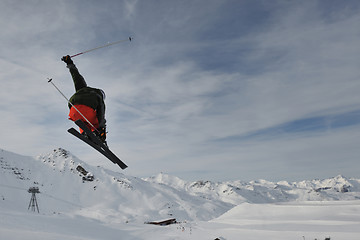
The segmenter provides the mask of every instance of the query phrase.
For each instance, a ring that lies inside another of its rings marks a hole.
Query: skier
[[[105,94],[103,90],[94,88],[88,87],[83,76],[79,72],[77,68],[69,55],[63,56],[61,60],[66,63],[72,77],[74,84],[76,93],[69,99],[69,108],[70,110],[69,115],[69,119],[73,121],[82,120],[88,127],[90,129],[97,134],[101,141],[106,144],[106,131],[105,108]],[[88,120],[93,126],[92,126],[86,121]],[[82,128],[79,132],[83,133]],[[85,121],[84,117],[87,119]]]

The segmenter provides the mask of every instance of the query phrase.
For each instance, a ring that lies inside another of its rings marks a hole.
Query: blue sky
[[[94,165],[100,165],[117,171],[121,170],[65,131],[74,125],[67,118],[67,103],[47,81],[48,76],[69,98],[74,90],[68,70],[60,59],[63,55],[76,53],[131,36],[134,40],[78,56],[73,60],[90,86],[102,88],[107,94],[108,143],[111,149],[130,166],[123,173],[135,176],[145,177],[164,172],[189,180],[206,179],[216,181],[240,179],[245,180],[263,179],[291,181],[316,178],[326,178],[340,174],[350,177],[360,177],[360,67],[360,1],[226,1],[210,0],[188,1],[68,1],[18,1],[2,0],[0,4],[0,24],[2,31],[0,42],[0,82],[0,109],[2,130],[0,148],[25,155],[35,156],[58,147],[65,148],[84,161]]]

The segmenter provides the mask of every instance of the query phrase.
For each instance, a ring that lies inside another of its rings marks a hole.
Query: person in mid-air
[[[69,118],[70,120],[75,121],[80,119],[94,132],[98,135],[101,140],[106,144],[106,131],[105,108],[105,94],[103,90],[95,88],[88,87],[83,76],[79,72],[77,68],[69,55],[62,57],[61,60],[65,62],[71,74],[74,83],[75,89],[75,93],[69,100],[69,109],[70,107]],[[92,125],[92,126],[86,121],[88,120]],[[82,128],[79,132],[83,133]],[[87,119],[85,121],[84,117]]]

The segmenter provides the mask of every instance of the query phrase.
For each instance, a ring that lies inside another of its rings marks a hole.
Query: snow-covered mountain
[[[90,166],[63,149],[59,148],[50,153],[41,155],[35,158],[22,156],[2,150],[0,151],[1,181],[0,195],[3,199],[2,203],[9,208],[20,209],[26,209],[31,195],[26,191],[31,187],[38,187],[41,193],[37,197],[41,213],[75,213],[79,215],[114,222],[141,222],[175,217],[180,220],[191,220],[195,219],[206,220],[216,217],[234,206],[229,203],[225,203],[219,200],[204,199],[163,184],[153,183],[139,178],[128,176],[99,167]]]
[[[30,199],[30,194],[26,191],[31,187],[38,187],[41,193],[37,197],[41,213],[75,213],[79,215],[114,222],[141,222],[159,219],[174,218],[181,220],[209,220],[218,217],[235,206],[245,202],[250,203],[270,203],[295,201],[352,200],[360,199],[360,180],[338,176],[330,179],[295,182],[280,181],[276,183],[262,180],[247,182],[239,181],[221,182],[217,183],[209,181],[188,182],[176,177],[161,173],[156,176],[144,179],[128,176],[99,167],[90,166],[67,151],[60,148],[50,153],[40,155],[35,158],[22,156],[2,150],[0,150],[0,164],[2,172],[0,176],[0,191],[1,203],[9,208],[20,209],[26,209]]]
[[[329,179],[294,182],[281,181],[276,183],[262,180],[248,182],[240,181],[219,182],[203,181],[189,182],[176,177],[161,173],[152,177],[141,179],[87,164],[63,149],[59,148],[35,158],[0,150],[0,235],[6,239],[105,239],[119,239],[119,234],[125,239],[236,239],[240,234],[248,239],[282,239],[299,239],[304,235],[314,237],[333,236],[345,239],[357,239],[359,231],[357,226],[360,219],[360,180],[338,176]],[[35,186],[41,191],[36,196],[40,213],[35,215],[28,211],[31,195],[27,190]],[[178,224],[165,228],[155,228],[143,224],[144,222],[160,220],[176,218]]]
[[[322,180],[309,180],[298,182],[290,182],[284,181],[276,182],[272,182],[264,180],[250,181],[251,182],[237,181],[221,182],[217,183],[209,181],[186,182],[176,177],[162,174],[146,179],[147,181],[166,185],[187,193],[207,199],[217,200],[237,205],[244,202],[253,203],[270,203],[296,201],[322,201],[345,200],[355,200],[360,199],[360,179],[349,179],[340,175],[333,178]]]

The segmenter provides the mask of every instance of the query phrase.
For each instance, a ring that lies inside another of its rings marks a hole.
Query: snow
[[[35,158],[0,150],[0,239],[151,239],[319,239],[360,239],[360,180],[341,176],[320,180],[305,180],[301,182],[270,182],[263,179],[249,182],[238,181],[220,182],[203,181],[187,182],[177,177],[161,173],[155,176],[144,179],[126,175],[99,167],[88,165],[64,149],[59,148],[49,153],[42,154]],[[27,191],[31,187],[38,187],[40,191],[36,196],[41,214],[28,210],[31,194]],[[175,217],[178,223],[166,226],[158,226],[143,223],[147,222],[166,220]]]

